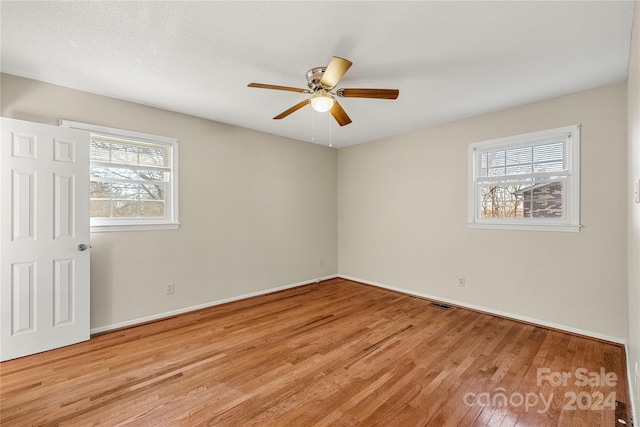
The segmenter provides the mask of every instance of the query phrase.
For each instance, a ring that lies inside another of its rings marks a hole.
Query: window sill
[[[165,223],[163,224],[124,224],[102,225],[90,225],[90,233],[113,232],[136,231],[150,231],[161,230],[178,229],[181,223]]]
[[[514,224],[480,223],[468,223],[468,228],[483,229],[492,229],[513,230],[536,231],[572,232],[579,232],[582,226],[580,225],[572,225],[564,224],[560,225],[550,224]]]

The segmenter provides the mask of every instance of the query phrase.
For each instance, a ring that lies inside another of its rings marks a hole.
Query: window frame
[[[109,232],[178,229],[180,225],[179,219],[178,186],[179,176],[178,172],[179,158],[178,140],[173,138],[126,130],[66,120],[61,119],[58,126],[88,131],[92,134],[109,138],[117,138],[170,146],[171,150],[171,159],[169,184],[165,187],[170,191],[165,200],[165,218],[90,218],[90,232]]]
[[[572,125],[558,128],[470,143],[468,147],[468,228],[549,231],[579,232],[581,227],[580,222],[580,125]],[[506,182],[510,179],[517,180],[519,175],[506,175],[497,177],[493,180],[486,177],[480,177],[478,157],[484,152],[511,149],[557,142],[560,136],[565,140],[564,157],[566,168],[562,173],[548,172],[527,174],[527,176],[535,175],[540,178],[549,177],[549,182],[562,181],[566,182],[563,198],[563,218],[484,218],[480,216],[480,198],[479,191],[480,179],[485,185],[489,180],[497,183],[501,181]]]

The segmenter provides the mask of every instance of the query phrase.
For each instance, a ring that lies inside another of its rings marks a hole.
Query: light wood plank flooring
[[[461,308],[446,311],[430,306],[426,300],[341,279],[332,280],[196,311],[165,320],[98,336],[87,342],[0,364],[0,423],[3,427],[39,425],[234,426],[587,426],[618,426],[620,417],[630,426],[624,352],[620,346],[530,325]],[[572,375],[562,385],[561,376]]]

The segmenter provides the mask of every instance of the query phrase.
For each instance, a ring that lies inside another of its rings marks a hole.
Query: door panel
[[[74,317],[74,308],[75,287],[74,272],[75,270],[74,259],[66,259],[62,260],[54,260],[54,327],[64,325],[69,323],[73,323]]]
[[[54,213],[53,217],[54,221],[54,239],[70,238],[74,238],[74,226],[75,222],[74,215],[75,210],[74,195],[75,187],[74,176],[66,176],[54,174]]]
[[[3,118],[1,122],[0,169],[0,360],[2,361],[71,344],[89,339],[89,250],[79,250],[79,245],[89,245],[89,132]]]
[[[18,171],[12,170],[12,214],[12,240],[26,239],[35,240],[35,234],[34,229],[35,221],[35,190],[36,172],[22,173]]]
[[[12,335],[17,335],[23,333],[34,331],[34,320],[35,316],[34,309],[35,305],[34,296],[35,262],[28,262],[24,263],[12,263],[11,290],[12,299],[11,303],[12,311]]]

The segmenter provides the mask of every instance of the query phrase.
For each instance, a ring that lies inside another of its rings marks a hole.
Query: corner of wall
[[[640,351],[640,266],[638,262],[640,258],[640,204],[634,202],[632,194],[635,184],[640,182],[640,1],[636,1],[633,22],[630,52],[627,87],[628,113],[628,198],[629,202],[628,213],[628,313],[627,367],[634,420],[638,421],[638,410],[640,406]]]

